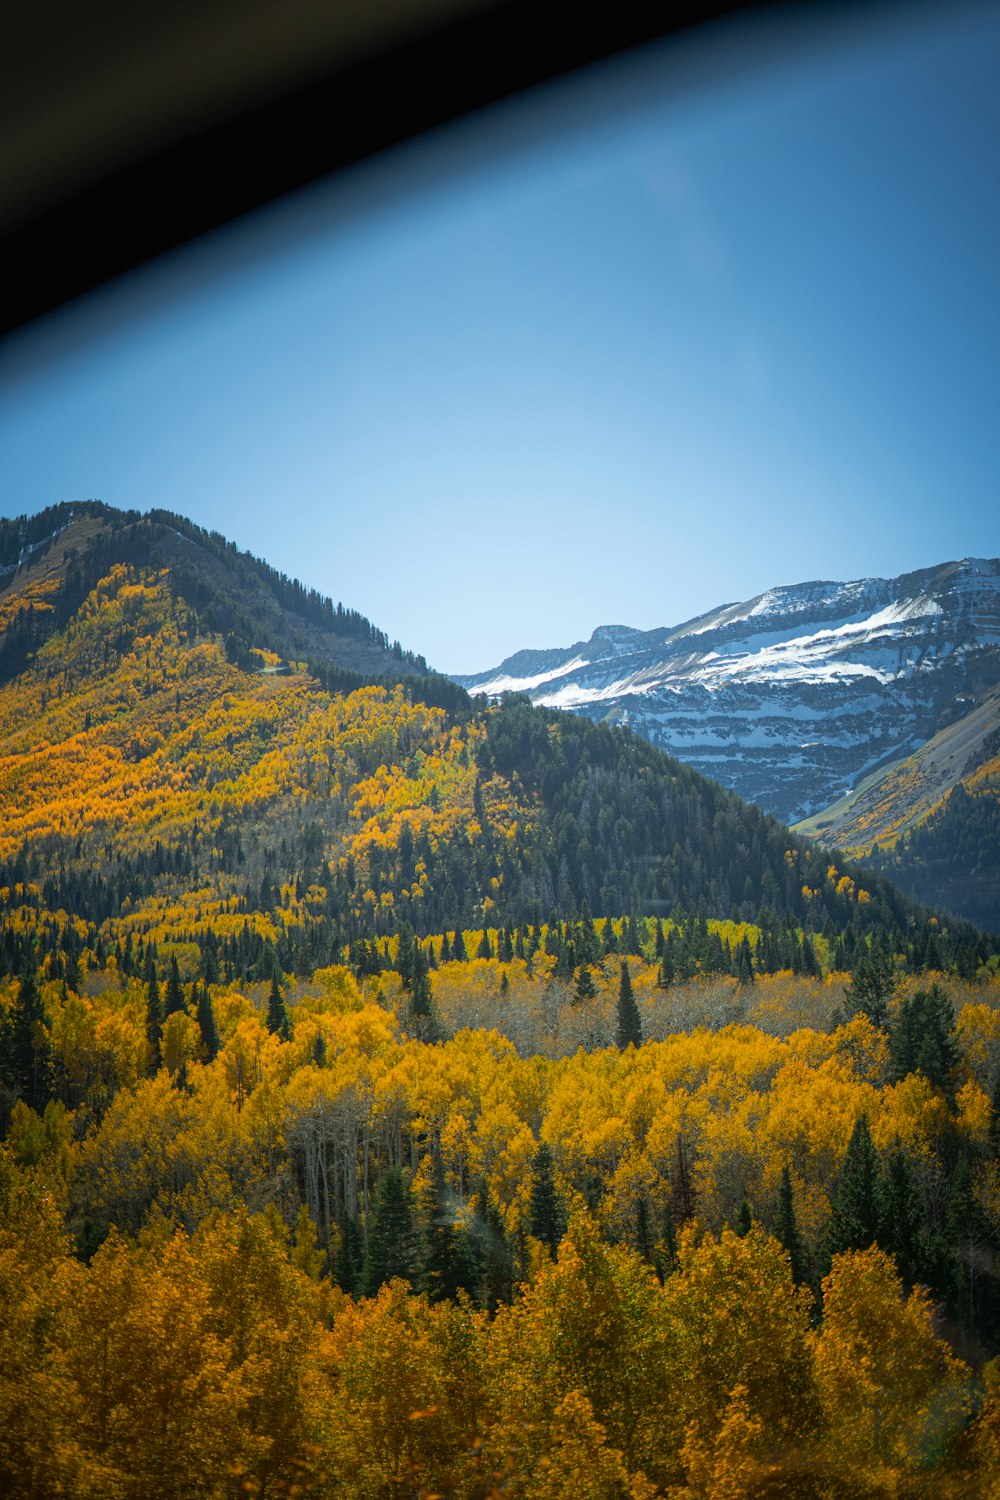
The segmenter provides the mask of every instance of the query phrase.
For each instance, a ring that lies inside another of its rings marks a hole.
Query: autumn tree
[[[814,1366],[829,1437],[837,1454],[863,1465],[878,1461],[918,1466],[926,1455],[964,1424],[969,1393],[968,1371],[934,1330],[934,1309],[924,1289],[914,1289],[907,1298],[891,1258],[877,1247],[838,1254],[823,1284],[823,1322],[814,1342]]]

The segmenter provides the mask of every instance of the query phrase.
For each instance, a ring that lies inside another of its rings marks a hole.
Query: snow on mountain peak
[[[630,725],[653,742],[785,818],[797,818],[824,807],[871,770],[934,733],[958,714],[958,696],[1000,679],[1000,561],[967,558],[889,580],[871,577],[843,583],[820,581],[774,587],[747,602],[727,604],[672,629],[642,631],[623,625],[598,626],[588,643],[560,650],[519,652],[491,672],[456,680],[487,695],[513,690],[528,693],[538,703]]]

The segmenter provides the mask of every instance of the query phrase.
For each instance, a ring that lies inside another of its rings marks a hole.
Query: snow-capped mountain
[[[907,754],[972,709],[986,690],[1000,681],[1000,560],[964,559],[888,580],[874,578],[845,583],[817,582],[774,588],[749,601],[722,606],[682,625],[645,632],[618,625],[597,628],[589,641],[561,649],[520,651],[492,671],[455,678],[474,693],[526,692],[535,702],[629,725],[652,742],[791,823],[832,804],[877,767]]]

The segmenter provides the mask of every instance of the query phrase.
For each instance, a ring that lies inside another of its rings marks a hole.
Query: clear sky
[[[366,615],[443,671],[480,671],[520,648],[571,644],[604,623],[665,626],[778,583],[899,573],[954,557],[1000,552],[1000,7],[977,6],[888,13],[881,25],[774,47],[742,28],[644,60],[637,74],[606,66],[589,97],[578,84],[405,151],[300,199],[288,212],[134,280],[91,306],[8,347],[0,378],[0,513],[12,515],[76,497],[183,512]]]

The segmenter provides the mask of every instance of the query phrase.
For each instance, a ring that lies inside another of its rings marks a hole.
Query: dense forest
[[[883,877],[825,853],[632,735],[510,699],[470,700],[357,617],[174,516],[119,515],[95,504],[0,529],[0,1297],[0,1491],[17,1497],[338,1496],[708,1497],[991,1494],[1000,1445],[1000,940],[913,904]]]

